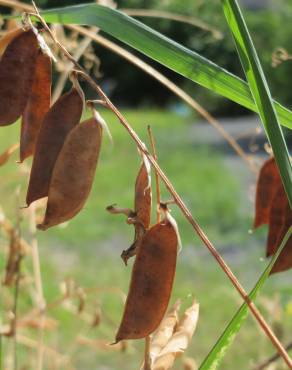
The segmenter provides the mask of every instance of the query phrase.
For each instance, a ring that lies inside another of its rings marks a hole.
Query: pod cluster
[[[51,58],[42,52],[35,31],[31,29],[27,31],[20,29],[8,34],[0,42],[0,50],[3,54],[0,63],[0,125],[10,125],[21,117],[20,154],[20,162],[33,155],[33,159],[26,198],[27,206],[40,199],[47,197],[47,205],[42,223],[38,225],[39,229],[44,230],[73,218],[83,207],[89,195],[93,182],[100,151],[102,139],[103,123],[92,109],[92,118],[80,123],[84,104],[84,97],[76,83],[51,106]],[[179,242],[177,227],[167,208],[163,209],[163,220],[151,225],[152,192],[151,187],[151,169],[147,158],[142,154],[142,162],[135,182],[134,210],[123,210],[122,213],[126,213],[128,223],[134,225],[135,233],[133,244],[121,254],[125,264],[131,256],[136,256],[133,268],[129,292],[120,326],[116,335],[116,340],[144,338],[156,330],[164,316],[168,306],[174,280]],[[120,213],[114,206],[107,208],[113,213]],[[5,161],[8,154],[2,158]]]
[[[46,212],[43,221],[38,228],[43,230],[66,221],[75,216],[83,207],[91,190],[100,150],[102,137],[102,127],[96,115],[84,122],[80,123],[84,102],[83,97],[79,90],[74,87],[67,93],[62,96],[51,107],[51,84],[52,76],[51,58],[41,50],[34,28],[27,30],[17,29],[6,34],[0,41],[0,52],[2,56],[0,62],[0,126],[10,125],[21,117],[20,150],[20,163],[30,156],[34,156],[29,181],[26,199],[27,206],[38,199],[48,197]]]

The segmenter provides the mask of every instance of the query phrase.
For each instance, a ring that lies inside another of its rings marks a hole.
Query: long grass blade
[[[248,313],[248,307],[245,302],[239,309],[234,316],[220,337],[199,368],[199,370],[215,370],[219,365],[240,329],[246,318]],[[252,290],[249,295],[250,300],[254,300],[269,276],[270,273],[276,261],[286,244],[292,233],[292,225],[287,232],[281,243],[279,248],[260,277],[254,288]]]
[[[96,4],[91,3],[54,9],[42,12],[42,15],[47,22],[65,24],[76,24],[97,26],[102,30],[119,40],[129,45],[153,59],[191,80],[253,111],[257,112],[257,108],[250,92],[248,84],[242,80],[209,60],[168,38],[138,21],[116,10]],[[280,118],[281,124],[292,129],[292,112],[282,106],[278,103],[274,103]]]
[[[243,68],[247,78],[251,91],[268,138],[273,150],[274,156],[280,172],[283,184],[289,200],[290,205],[292,208],[292,168],[288,150],[285,141],[280,124],[278,122],[277,115],[273,105],[271,94],[254,45],[251,38],[246,24],[237,2],[237,0],[222,0],[224,12],[230,29],[232,33]]]

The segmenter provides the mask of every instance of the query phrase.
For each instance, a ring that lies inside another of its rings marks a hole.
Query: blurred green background
[[[132,263],[125,268],[119,254],[133,242],[133,231],[122,216],[112,216],[105,211],[106,206],[115,203],[123,207],[133,207],[134,185],[140,161],[136,148],[127,133],[109,112],[101,111],[112,132],[114,145],[105,137],[92,193],[83,211],[69,223],[38,234],[45,298],[50,304],[60,295],[60,283],[66,279],[74,279],[78,286],[97,290],[86,297],[85,311],[92,319],[96,309],[101,308],[101,324],[93,328],[78,315],[62,306],[50,311],[49,316],[58,320],[57,330],[46,330],[45,344],[70,357],[73,369],[138,369],[143,356],[142,341],[131,342],[125,353],[108,351],[80,344],[77,339],[81,335],[94,340],[113,341],[121,316],[123,305],[119,296],[110,289],[117,288],[127,293]],[[198,118],[175,97],[150,77],[106,50],[94,45],[96,53],[101,61],[101,83],[145,143],[148,143],[146,125],[151,124],[157,144],[157,150],[160,164],[208,236],[247,290],[251,289],[268,262],[264,258],[266,227],[250,234],[254,208],[253,200],[256,177],[240,159],[229,151],[223,142],[205,140],[200,135]],[[190,304],[193,296],[200,302],[201,310],[198,328],[187,354],[200,364],[241,303],[239,296],[176,207],[172,205],[172,213],[179,225],[183,247],[178,260],[178,266],[172,302],[181,297],[184,308]],[[219,64],[239,76],[243,76],[233,43],[225,24],[220,2],[181,0],[149,1],[118,1],[118,8],[144,8],[166,10],[197,17],[222,32],[223,39],[215,39],[210,33],[192,26],[167,20],[143,18],[143,22]],[[283,63],[276,68],[271,67],[271,56],[276,47],[284,47],[291,53],[292,29],[291,25],[292,2],[279,0],[267,2],[268,6],[245,9],[248,24],[269,81],[274,97],[288,106],[292,107],[292,93],[291,86],[292,62]],[[291,271],[271,277],[257,302],[265,317],[284,344],[291,340],[292,324]],[[255,364],[273,354],[275,350],[250,316],[224,359],[221,368],[225,370],[252,369]],[[28,176],[29,160],[23,166],[15,163],[18,158],[16,153],[8,164],[1,168],[0,203],[5,214],[16,223],[16,189],[20,186],[20,203],[24,205]],[[235,116],[249,114],[246,110],[187,81],[153,62],[149,62],[186,90],[216,116]],[[19,138],[19,124],[0,129],[0,153]],[[35,369],[35,350],[19,345],[19,363],[23,369]],[[30,310],[35,302],[29,286],[23,284],[19,302],[20,315]],[[40,1],[36,3],[42,8],[84,3],[87,1]],[[31,236],[28,230],[28,210],[23,210],[22,234],[30,242]],[[29,256],[23,263],[23,274],[30,277],[32,268]],[[11,304],[11,299],[0,300],[1,311],[5,313]],[[11,297],[14,290],[0,287],[0,297]],[[27,336],[38,340],[37,330],[24,329]],[[45,369],[52,368],[53,359],[45,355]],[[4,350],[11,351],[11,343],[7,340],[2,342]],[[6,269],[3,252],[0,259],[0,271]],[[216,131],[209,127],[208,136],[218,138]],[[162,188],[163,200],[169,199],[167,192]],[[182,369],[182,362],[178,361],[175,368]],[[277,369],[286,369],[280,361]],[[263,161],[262,150],[257,161]],[[5,245],[3,234],[1,244]]]

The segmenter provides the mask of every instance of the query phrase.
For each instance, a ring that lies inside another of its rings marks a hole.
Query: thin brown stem
[[[104,100],[108,107],[116,116],[132,138],[141,152],[143,152],[159,175],[168,190],[185,217],[194,229],[200,238],[234,286],[246,303],[261,327],[273,344],[290,369],[292,369],[292,361],[285,349],[266,322],[237,279],[229,267],[210,241],[181,198],[168,178],[153,157],[149,152],[144,144],[119,110],[115,106],[92,77],[90,77],[82,67],[74,59],[64,46],[59,43],[55,38],[47,24],[39,14],[35,14],[55,43],[69,60],[74,64],[78,71],[77,71],[92,87],[96,91],[100,98]]]
[[[202,106],[194,99],[182,89],[180,88],[170,80],[151,66],[133,54],[113,42],[98,34],[94,34],[87,29],[83,27],[75,25],[67,25],[67,28],[76,31],[85,36],[90,36],[92,40],[122,57],[148,74],[165,86],[193,109],[218,131],[219,133],[233,149],[237,154],[247,165],[252,172],[257,175],[258,171],[258,167],[254,162],[251,156],[247,155],[245,152],[237,142],[224,128],[217,119],[216,119]]]
[[[277,353],[275,354],[266,360],[259,364],[254,367],[254,370],[263,370],[276,361],[280,358],[280,357],[279,353]],[[292,342],[289,343],[289,344],[285,346],[286,351],[288,351],[292,350]]]
[[[45,310],[45,305],[46,305],[43,292],[42,280],[41,273],[38,243],[36,235],[36,226],[35,204],[33,203],[29,209],[30,214],[29,221],[29,227],[31,235],[31,251],[33,266],[34,279],[36,291],[36,300],[37,306],[41,312],[40,319],[40,323],[38,336],[37,363],[36,370],[42,370],[43,366],[44,348],[44,332]]]
[[[161,200],[160,189],[160,185],[158,172],[155,169],[155,173],[156,191],[156,213],[157,223],[161,222],[160,221],[160,213],[159,208]],[[150,126],[149,124],[147,128],[150,141],[153,158],[157,161],[157,154],[155,144],[155,140]]]
[[[176,21],[189,24],[200,28],[207,32],[211,32],[214,38],[218,40],[222,39],[223,35],[221,31],[211,26],[200,19],[193,17],[166,11],[153,9],[127,9],[118,9],[121,11],[132,17],[147,17],[162,18]]]
[[[151,363],[150,348],[151,340],[150,336],[148,336],[145,338],[145,342],[144,359],[144,363],[143,370],[151,370]]]

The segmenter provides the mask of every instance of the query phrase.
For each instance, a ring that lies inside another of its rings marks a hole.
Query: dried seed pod
[[[50,109],[51,95],[51,61],[50,57],[40,51],[39,51],[36,62],[34,81],[32,87],[31,93],[22,117],[20,145],[20,162],[34,153],[37,138],[45,115]]]
[[[267,242],[267,246],[266,255],[269,256],[273,255],[275,253],[278,246],[277,244],[282,227],[285,221],[285,215],[286,207],[288,200],[282,183],[280,183],[276,189],[276,194],[274,195],[270,211],[269,220],[269,229]]]
[[[281,181],[279,173],[274,157],[272,157],[266,161],[261,168],[257,183],[255,212],[254,229],[264,224],[268,224],[270,211],[273,198],[276,192],[277,186]]]
[[[91,189],[94,178],[96,167],[101,146],[102,133],[102,129],[99,123],[94,119],[90,119],[75,127],[68,135],[58,157],[53,171],[48,194],[48,202],[44,222],[37,227],[43,230],[66,221],[74,217],[83,207],[87,199]]]
[[[23,112],[25,108],[31,89],[33,83],[35,67],[38,50],[38,42],[36,37],[32,30],[23,32],[14,38],[7,47],[0,62],[0,99],[1,103],[0,114],[0,125],[4,126],[14,123],[20,116]]]
[[[151,205],[152,199],[151,184],[150,169],[151,171],[150,165],[147,158],[143,154],[143,161],[140,168],[138,175],[136,179],[135,188],[135,211],[138,219],[142,224],[146,231],[150,227],[151,214]]]
[[[169,301],[172,288],[176,265],[178,241],[177,234],[171,223],[165,220],[150,228],[146,233],[137,254],[133,269],[129,291],[122,320],[116,338],[117,342],[124,339],[136,339],[143,338],[152,333],[159,325],[166,311]]]
[[[0,56],[2,56],[7,47],[13,39],[19,35],[24,32],[22,28],[17,28],[6,32],[2,37],[0,40]]]
[[[47,113],[44,118],[37,140],[28,189],[26,200],[28,207],[33,201],[47,196],[54,166],[65,140],[67,135],[79,122],[82,114],[83,102],[79,94],[75,88],[71,88],[73,89],[59,98]]]
[[[292,237],[291,235],[286,244],[286,245],[281,253],[272,269],[271,274],[274,273],[284,271],[289,269],[292,268]],[[289,204],[287,197],[286,198],[286,204],[285,208],[284,221],[280,230],[276,244],[276,248],[278,248],[288,230],[292,225],[292,211]]]

